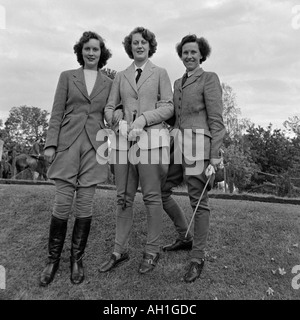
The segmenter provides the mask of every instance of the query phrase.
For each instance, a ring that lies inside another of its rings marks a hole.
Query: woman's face
[[[181,60],[182,60],[187,70],[188,71],[192,71],[198,67],[199,66],[201,57],[202,57],[197,43],[195,42],[188,42],[183,45],[182,50]]]
[[[96,70],[98,69],[98,64],[100,57],[101,54],[100,41],[96,39],[91,39],[83,45],[82,52],[84,63],[84,67],[85,69]]]
[[[148,59],[150,46],[148,41],[144,39],[140,33],[136,33],[132,35],[132,38],[131,47],[134,59],[134,61],[142,63],[141,62],[147,61],[146,60]]]

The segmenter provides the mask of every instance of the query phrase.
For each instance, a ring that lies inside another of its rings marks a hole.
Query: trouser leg
[[[202,204],[198,209],[195,215],[194,226],[194,237],[193,248],[191,254],[191,260],[194,261],[192,260],[198,261],[199,259],[203,259],[205,256],[205,252],[207,241],[209,230],[209,224],[210,212],[206,205],[207,204]]]
[[[133,213],[133,204],[136,191],[138,187],[138,176],[137,171],[135,166],[131,164],[115,164],[114,166],[116,183],[117,193],[117,199],[116,222],[116,228],[115,241],[114,252],[122,254],[128,250],[128,244],[133,223],[134,214]],[[123,209],[124,198],[126,205]],[[124,196],[126,191],[126,198]]]
[[[191,253],[191,260],[200,262],[205,256],[205,252],[207,241],[208,234],[209,230],[209,223],[210,213],[208,192],[206,188],[203,194],[202,199],[195,214],[194,221],[194,236],[193,247]],[[191,206],[194,212],[202,192],[205,186],[207,178],[204,173],[196,176],[186,176],[186,178]],[[205,160],[204,169],[205,170],[209,162]]]
[[[162,183],[162,196],[163,208],[174,224],[176,230],[178,234],[178,240],[192,240],[192,234],[189,230],[187,237],[185,236],[188,227],[188,223],[185,214],[172,196],[172,189],[180,185],[183,181],[183,166],[180,164],[174,163],[174,142],[171,138],[170,155],[170,162],[168,168],[168,172],[166,178]]]
[[[160,238],[162,230],[163,221],[162,217],[163,213],[162,197],[161,190],[162,186],[162,182],[165,181],[168,169],[168,164],[163,164],[161,160],[163,156],[163,152],[167,151],[163,149],[155,149],[150,151],[152,152],[144,151],[150,153],[147,155],[153,159],[157,159],[157,164],[152,164],[149,160],[149,163],[145,164],[139,164],[138,166],[141,188],[143,195],[143,199],[146,207],[147,213],[147,242],[145,248],[145,252],[149,253],[156,254],[160,252]]]
[[[84,218],[91,217],[93,213],[93,204],[96,187],[96,185],[94,185],[89,187],[85,187],[77,186],[76,192],[75,213],[75,217],[78,218]]]
[[[186,232],[188,228],[188,222],[185,214],[180,207],[176,201],[172,196],[167,196],[167,198],[164,194],[162,197],[163,203],[163,208],[173,222],[176,230],[178,234],[178,239],[181,240],[191,240],[193,237],[191,230],[188,233],[186,237]]]
[[[131,206],[124,209],[123,209],[121,205],[117,205],[116,220],[116,228],[115,241],[114,252],[116,252],[121,254],[127,251],[128,249],[128,244],[132,227],[133,223],[133,207]]]
[[[41,275],[40,280],[40,285],[45,286],[52,282],[59,265],[60,258],[66,236],[68,219],[72,206],[75,188],[73,185],[63,180],[55,179],[55,187],[56,187],[54,203],[53,210],[51,218],[49,234],[48,251],[49,249],[48,261],[46,266]]]
[[[75,189],[75,186],[72,184],[63,180],[55,179],[55,183],[56,189],[54,202],[53,211],[52,215],[58,218],[58,219],[67,220],[69,217],[72,207]]]
[[[160,205],[146,205],[147,215],[147,240],[145,248],[145,252],[149,253],[156,254],[160,252],[160,238],[162,230],[163,222],[162,218],[163,212],[162,206]]]

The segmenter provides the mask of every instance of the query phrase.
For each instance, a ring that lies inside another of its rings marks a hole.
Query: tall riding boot
[[[49,254],[48,257],[48,261],[40,277],[40,286],[46,286],[53,281],[56,272],[59,266],[59,262],[65,239],[67,230],[67,224],[68,220],[59,219],[52,215],[50,225],[48,245]]]
[[[90,230],[91,223],[92,217],[88,217],[86,218],[76,218],[75,220],[72,238],[71,253],[70,264],[71,262],[71,282],[74,284],[80,284],[84,279],[84,271],[82,259],[83,259],[84,253]]]

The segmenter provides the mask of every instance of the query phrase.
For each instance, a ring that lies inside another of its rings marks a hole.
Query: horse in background
[[[49,162],[45,158],[43,154],[43,139],[37,139],[33,145],[31,149],[29,154],[25,153],[22,153],[15,156],[14,160],[12,155],[13,151],[9,151],[11,152],[10,161],[11,165],[15,164],[15,174],[13,178],[19,178],[28,179],[29,174],[29,179],[34,180],[48,180],[47,175],[47,171],[49,166]]]
[[[34,155],[29,155],[24,153],[16,156],[15,160],[16,172],[16,176],[20,175],[20,174],[26,170],[29,170],[31,177],[32,180],[48,180],[47,175],[47,170],[49,166],[49,162],[45,159],[43,155],[36,156]],[[35,173],[38,173],[37,178],[35,174]]]
[[[5,179],[10,179],[12,174],[12,167],[9,161],[8,151],[7,150],[3,150],[3,141],[0,140],[0,179],[4,178]]]
[[[0,178],[6,179],[10,179],[12,174],[12,168],[11,164],[7,161],[5,160],[1,160],[0,163]]]

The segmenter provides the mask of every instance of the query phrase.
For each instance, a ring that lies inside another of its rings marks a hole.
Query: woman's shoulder
[[[130,68],[130,66],[125,69],[120,71],[118,71],[116,72],[115,76],[116,77],[114,78],[119,77],[125,74]]]
[[[155,64],[149,60],[149,61],[151,68],[155,68],[157,71],[162,72],[167,72],[166,68],[159,66]]]
[[[203,74],[208,78],[219,78],[216,72],[210,71],[203,71]]]
[[[205,85],[209,86],[213,85],[214,87],[215,85],[220,87],[221,85],[220,79],[217,73],[216,72],[206,71],[204,73],[203,71],[204,77],[204,79]]]
[[[113,79],[106,75],[103,71],[99,70],[99,71],[101,75],[106,81],[111,82],[113,81]]]
[[[65,70],[61,72],[61,76],[69,76],[77,73],[81,71],[80,70],[83,68],[79,68],[77,69],[73,69]]]

